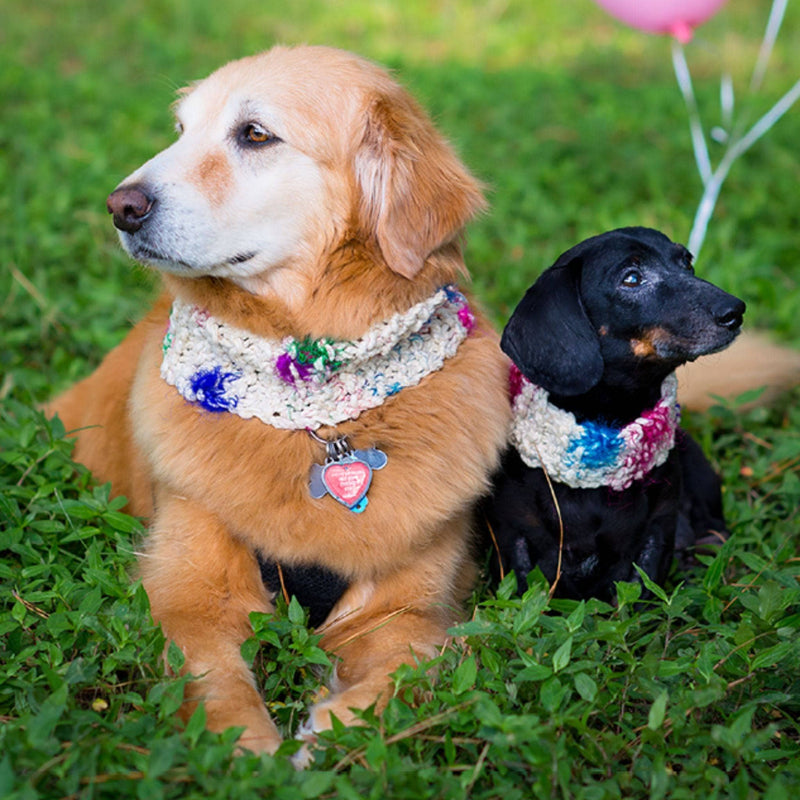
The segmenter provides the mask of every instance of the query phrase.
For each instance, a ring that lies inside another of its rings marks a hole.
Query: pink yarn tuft
[[[639,419],[641,435],[637,446],[625,460],[625,466],[633,469],[636,480],[646,474],[653,468],[657,455],[664,446],[671,447],[674,443],[674,425],[669,407],[660,402],[654,409],[643,412]]]
[[[516,364],[511,363],[509,371],[509,397],[512,402],[520,393],[522,391],[523,377],[519,369]]]
[[[471,310],[467,304],[465,304],[457,311],[458,318],[462,326],[470,333],[474,328],[476,323],[475,318]]]

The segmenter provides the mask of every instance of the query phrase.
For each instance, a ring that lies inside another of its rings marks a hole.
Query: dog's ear
[[[552,393],[569,396],[585,393],[600,380],[604,368],[599,339],[583,307],[579,293],[580,257],[564,263],[559,263],[545,271],[527,292],[513,313],[502,335],[501,348],[514,362],[526,378]]]
[[[360,192],[359,205],[359,222],[365,233],[376,241],[388,266],[400,275],[411,279],[420,271],[429,255],[443,245],[455,239],[468,221],[486,205],[477,180],[470,175],[413,99],[398,88],[396,92],[373,98],[368,108],[362,137],[355,158],[355,175]]]

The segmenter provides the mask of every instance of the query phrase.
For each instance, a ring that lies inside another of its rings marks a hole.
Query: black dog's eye
[[[258,123],[252,122],[248,122],[239,130],[239,139],[241,143],[247,146],[262,146],[271,144],[281,141],[278,137]]]
[[[629,288],[637,288],[643,283],[643,277],[641,271],[637,269],[633,268],[625,272],[622,279],[622,285]]]

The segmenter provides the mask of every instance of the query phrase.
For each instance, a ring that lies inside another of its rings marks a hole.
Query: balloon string
[[[798,80],[788,92],[763,116],[753,126],[743,137],[731,140],[730,144],[711,177],[705,185],[704,191],[696,213],[688,243],[688,249],[697,257],[703,244],[708,224],[711,218],[723,183],[734,161],[745,152],[773,126],[800,97],[800,80]]]
[[[702,246],[721,189],[734,161],[745,152],[772,127],[791,107],[800,97],[800,79],[742,136],[732,131],[726,149],[716,169],[712,169],[706,140],[684,50],[680,42],[672,40],[672,57],[675,75],[687,109],[695,159],[704,190],[696,211],[688,243],[689,250],[697,257]],[[751,83],[751,91],[757,89],[760,85],[784,16],[787,0],[774,0]],[[733,109],[732,86],[728,90],[730,97],[725,96],[726,88],[723,78],[723,115],[732,117]]]
[[[773,0],[767,26],[752,77],[750,87],[750,92],[755,92],[759,89],[764,78],[771,53],[783,20],[788,0]]]
[[[700,176],[704,186],[710,180],[712,173],[709,154],[700,118],[689,69],[682,44],[678,41],[673,39],[672,46],[673,65],[679,87],[682,93],[688,112],[691,136],[695,158]]]

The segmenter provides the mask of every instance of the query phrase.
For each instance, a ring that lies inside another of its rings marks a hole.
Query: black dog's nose
[[[129,233],[138,231],[152,210],[155,200],[138,184],[125,187],[120,187],[110,194],[107,200],[107,209],[113,216],[113,221],[116,228]]]
[[[717,325],[724,328],[733,330],[741,326],[743,321],[743,315],[746,308],[746,304],[737,298],[730,296],[729,302],[718,307],[714,312],[714,318]]]

